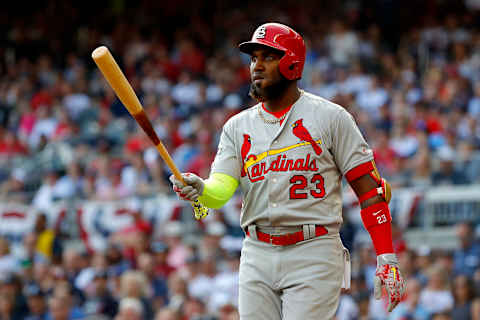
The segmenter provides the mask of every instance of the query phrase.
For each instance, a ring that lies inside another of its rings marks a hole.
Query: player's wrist
[[[395,253],[385,253],[377,256],[377,264],[378,266],[382,265],[386,265],[386,264],[398,266],[399,264],[397,257]]]
[[[376,252],[377,256],[384,254],[389,254],[394,252],[392,240],[391,217],[387,203],[383,201],[374,204],[361,210],[361,216],[365,227],[369,233]]]

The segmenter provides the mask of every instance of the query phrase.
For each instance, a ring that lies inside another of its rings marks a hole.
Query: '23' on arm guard
[[[229,175],[221,173],[213,173],[209,178],[204,181],[204,188],[202,193],[198,199],[203,205],[209,208],[216,209],[220,208],[228,202],[228,201],[233,195],[239,184],[237,180]]]
[[[382,197],[384,201],[378,202],[361,209],[361,216],[365,227],[369,233],[376,251],[377,256],[381,254],[390,253],[394,252],[392,243],[391,216],[388,204],[391,197],[391,192],[389,184],[385,179],[381,178],[376,168],[374,161],[373,160],[362,164],[352,169],[346,173],[346,178],[349,183],[365,175],[369,175],[377,183],[377,187],[364,193],[364,194],[359,195],[359,201],[362,203],[373,197],[378,195]]]

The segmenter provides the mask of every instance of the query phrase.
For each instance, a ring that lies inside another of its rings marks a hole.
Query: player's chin
[[[263,96],[263,90],[259,87],[253,82],[252,82],[250,86],[249,94],[250,96],[258,101],[263,101],[265,100]]]

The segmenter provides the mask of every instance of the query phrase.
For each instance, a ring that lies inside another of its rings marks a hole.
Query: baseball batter
[[[377,255],[377,268],[375,280],[375,296],[380,299],[383,285],[388,293],[389,312],[398,304],[406,288],[392,246],[391,231],[391,218],[388,205],[390,190],[387,182],[381,178],[374,164],[372,151],[362,136],[352,117],[343,107],[297,88],[297,80],[301,78],[305,59],[305,45],[301,36],[289,27],[276,23],[268,23],[257,28],[250,41],[239,44],[240,50],[251,55],[251,96],[258,100],[258,104],[232,117],[224,125],[217,153],[208,179],[204,180],[194,174],[184,173],[185,187],[172,175],[173,188],[183,200],[197,199],[207,207],[218,208],[226,204],[239,185],[243,193],[241,225],[246,234],[242,251],[240,273],[239,311],[241,319],[333,319],[337,308],[342,284],[349,286],[349,257],[340,240],[339,231],[342,221],[341,179],[344,175],[360,199],[362,220],[372,239]]]

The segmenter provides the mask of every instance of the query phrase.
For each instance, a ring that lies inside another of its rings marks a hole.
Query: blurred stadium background
[[[108,46],[131,82],[160,135],[181,171],[189,171],[207,177],[222,125],[231,116],[255,103],[247,96],[249,80],[248,57],[238,52],[236,44],[249,38],[256,26],[268,20],[286,23],[304,35],[309,51],[301,87],[338,103],[351,112],[374,151],[379,171],[393,186],[394,245],[408,280],[408,295],[392,314],[386,314],[386,301],[372,299],[372,282],[376,259],[368,236],[361,224],[358,205],[349,187],[345,185],[343,240],[353,256],[352,292],[342,295],[337,320],[370,319],[480,319],[480,247],[478,243],[480,213],[480,0],[422,0],[276,1],[270,4],[257,1],[85,1],[77,6],[67,1],[6,2],[0,16],[0,319],[81,319],[236,320],[238,265],[243,233],[238,224],[241,199],[238,194],[221,210],[201,222],[194,221],[190,207],[178,201],[169,188],[168,173],[152,145],[108,87],[89,56],[97,45]]]

